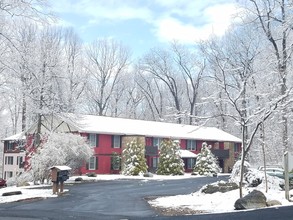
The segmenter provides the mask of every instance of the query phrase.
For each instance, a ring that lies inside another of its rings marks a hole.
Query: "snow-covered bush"
[[[134,140],[129,143],[126,144],[126,148],[123,151],[123,159],[122,174],[125,175],[138,175],[147,172],[147,166],[145,156],[144,154],[145,148],[142,144],[137,141],[139,140]]]
[[[239,184],[240,179],[241,165],[241,160],[237,160],[232,169],[231,175],[230,176],[230,180],[228,181],[233,182],[234,182],[238,184]],[[246,172],[247,173],[250,167],[250,164],[246,161],[244,161],[244,176]]]
[[[219,173],[221,170],[218,164],[218,160],[217,159],[212,153],[210,149],[211,147],[206,144],[208,143],[204,142],[202,145],[201,151],[197,156],[196,163],[193,169],[193,170],[192,174],[195,175],[214,176],[212,175]]]
[[[41,181],[42,184],[45,179],[50,179],[50,173],[49,168],[53,166],[60,165],[65,165],[70,167],[75,170],[81,167],[83,163],[89,159],[92,156],[93,152],[92,148],[88,145],[85,138],[80,136],[80,135],[68,133],[51,133],[48,137],[46,141],[39,146],[37,150],[30,159],[30,164],[31,172],[34,178],[34,182],[37,181]]]
[[[116,170],[120,170],[121,164],[121,157],[118,153],[114,152],[113,152],[111,156],[111,169]]]
[[[184,173],[184,163],[180,156],[179,150],[180,150],[179,142],[177,140],[165,139],[161,142],[160,146],[160,150],[158,167],[157,174],[162,175],[183,175]]]
[[[264,171],[256,170],[258,169],[251,168],[250,164],[246,161],[244,163],[244,174],[243,178],[244,178],[243,182],[245,186],[252,187],[256,187],[259,189],[263,189],[266,187],[265,184],[265,176]],[[273,176],[267,175],[267,183],[268,189],[281,190],[281,185],[283,184],[284,180]],[[240,179],[240,175],[241,161],[237,161],[234,165],[233,168],[229,181],[229,182],[233,182],[237,184],[239,184]]]
[[[19,175],[8,179],[7,181],[7,185],[10,186],[24,186],[31,185],[28,183],[33,182],[33,176],[31,171],[26,171]]]

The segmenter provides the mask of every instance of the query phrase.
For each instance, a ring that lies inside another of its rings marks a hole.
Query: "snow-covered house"
[[[216,128],[210,127],[200,127],[187,125],[149,121],[99,116],[87,115],[65,114],[58,114],[54,115],[43,116],[41,131],[42,134],[53,132],[66,132],[77,133],[87,138],[89,143],[94,148],[94,155],[80,170],[81,174],[92,172],[99,174],[105,174],[118,172],[112,168],[111,159],[114,153],[121,155],[122,151],[126,144],[135,138],[139,138],[140,142],[144,144],[145,148],[145,155],[150,171],[155,171],[158,163],[159,146],[162,139],[167,138],[176,139],[180,141],[181,150],[180,153],[185,163],[185,167],[187,172],[191,171],[196,159],[196,154],[199,152],[203,142],[206,142],[212,146],[214,154],[218,157],[220,165],[224,172],[228,172],[229,168],[233,166],[235,159],[235,155],[241,146],[241,140],[234,136]],[[27,146],[32,144],[37,128],[37,123],[27,131]]]
[[[18,134],[8,137],[2,140],[4,148],[3,153],[3,159],[2,174],[4,179],[9,179],[7,178],[13,177],[23,172],[24,171],[25,151],[24,149],[26,140],[24,133],[18,133]]]

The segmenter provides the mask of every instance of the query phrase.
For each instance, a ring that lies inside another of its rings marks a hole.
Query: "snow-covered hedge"
[[[184,173],[184,163],[180,156],[179,152],[180,148],[179,141],[170,139],[165,139],[161,142],[160,147],[159,162],[158,167],[157,174],[162,175],[183,175]]]
[[[123,157],[122,174],[125,175],[139,175],[147,172],[147,168],[146,160],[144,155],[144,151],[145,149],[143,145],[136,140],[134,140],[129,143],[126,144],[126,147],[123,151]]]
[[[265,175],[264,171],[256,170],[258,169],[251,168],[250,164],[246,161],[245,160],[244,167],[244,176],[243,181],[244,185],[252,187],[263,188],[265,188]],[[267,175],[267,179],[268,189],[281,190],[281,186],[284,182],[284,180],[273,176]],[[234,165],[233,168],[229,181],[234,183],[239,184],[240,178],[241,161],[237,161]]]
[[[220,167],[219,167],[217,158],[213,155],[210,149],[211,147],[206,144],[208,143],[204,142],[202,145],[201,151],[197,156],[196,163],[193,169],[192,175],[197,175],[212,176],[220,172]]]

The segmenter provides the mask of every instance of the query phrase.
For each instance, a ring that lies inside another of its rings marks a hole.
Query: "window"
[[[4,179],[7,179],[13,177],[13,172],[11,171],[5,171],[4,175]]]
[[[9,141],[7,141],[6,144],[6,150],[8,150],[9,151],[14,149],[14,143]]]
[[[196,159],[194,158],[187,158],[187,169],[193,169],[194,165],[195,165]]]
[[[153,145],[154,147],[158,147],[159,149],[161,142],[161,138],[153,138]]]
[[[22,165],[24,165],[23,161],[24,163],[23,158],[22,156],[17,156],[17,166],[18,164],[19,168],[23,168],[24,166]]]
[[[6,156],[5,159],[5,165],[13,165],[13,156]]]
[[[112,147],[115,148],[121,148],[121,136],[117,135],[114,135],[112,139]]]
[[[187,140],[187,148],[185,149],[190,150],[196,150],[196,141],[194,140]]]
[[[153,168],[157,168],[158,167],[159,159],[158,157],[153,157],[152,160],[152,166]]]
[[[234,152],[239,152],[241,150],[238,144],[239,143],[234,143]]]
[[[88,134],[88,138],[90,146],[93,147],[97,147],[97,135],[95,134]]]
[[[89,170],[94,170],[98,169],[98,158],[96,157],[90,157],[88,167]]]

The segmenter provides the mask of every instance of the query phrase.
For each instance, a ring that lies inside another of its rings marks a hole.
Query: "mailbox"
[[[59,193],[59,189],[60,187],[60,192],[63,192],[64,185],[64,181],[66,181],[69,177],[69,172],[71,169],[70,167],[66,166],[54,166],[49,168],[51,171],[51,179],[53,183],[53,194],[58,193]],[[60,186],[59,188],[59,184],[60,182]]]
[[[57,182],[63,182],[67,180],[68,178],[69,180],[69,170],[61,170],[57,171]]]
[[[66,181],[69,177],[69,172],[71,169],[70,167],[66,166],[54,166],[49,168],[51,171],[51,178],[52,182],[62,182]]]

